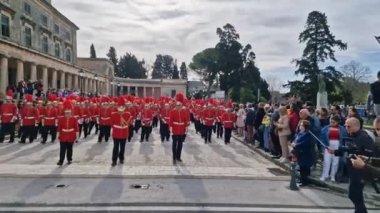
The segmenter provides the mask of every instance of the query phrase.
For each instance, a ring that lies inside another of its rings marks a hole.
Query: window
[[[30,15],[31,15],[31,5],[25,2],[24,3],[24,10],[25,14]]]
[[[66,49],[66,54],[65,59],[67,62],[71,62],[71,50],[70,49]]]
[[[2,15],[1,16],[1,28],[2,36],[10,37],[10,20],[8,16]]]
[[[60,58],[60,50],[61,52],[60,44],[59,43],[55,43],[55,56],[59,58]]]
[[[54,32],[55,34],[59,34],[60,30],[58,25],[56,23],[54,26]]]
[[[46,26],[47,28],[48,23],[48,19],[46,15],[41,15],[41,19],[42,25]]]
[[[65,34],[65,39],[69,41],[71,41],[71,39],[70,32],[66,31]]]
[[[47,36],[43,36],[42,39],[42,50],[44,53],[48,53],[48,37]]]
[[[25,43],[27,47],[31,47],[32,45],[32,29],[28,27],[25,27]]]

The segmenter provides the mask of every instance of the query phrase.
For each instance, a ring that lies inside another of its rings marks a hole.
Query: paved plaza
[[[59,143],[51,143],[41,144],[38,142],[23,144],[16,143],[12,144],[5,143],[0,145],[0,176],[40,176],[49,177],[53,176],[76,177],[128,176],[132,177],[141,176],[158,176],[163,177],[170,176],[219,177],[235,177],[255,179],[267,179],[288,180],[288,175],[280,168],[273,164],[239,142],[233,139],[231,144],[225,145],[222,139],[213,138],[213,143],[205,145],[199,134],[194,134],[194,130],[191,128],[184,144],[182,158],[184,163],[179,163],[175,166],[172,165],[172,145],[170,141],[162,143],[159,138],[158,129],[153,129],[153,133],[150,138],[150,142],[139,143],[139,135],[135,135],[131,142],[126,144],[125,161],[124,165],[118,165],[112,169],[111,164],[111,159],[113,143],[111,139],[108,143],[97,143],[97,136],[93,134],[86,139],[82,139],[74,145],[73,164],[59,167],[55,164],[58,160],[59,148]]]

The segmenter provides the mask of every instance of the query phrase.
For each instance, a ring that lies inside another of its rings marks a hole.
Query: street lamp
[[[98,81],[98,76],[96,73],[94,77],[95,81],[95,86],[96,86],[95,90],[96,88],[95,95],[97,98],[98,94],[98,84],[97,79]]]
[[[118,92],[118,96],[120,96],[120,87],[121,85],[119,81],[117,84]]]
[[[79,72],[80,80],[80,95],[83,96],[83,80],[84,72],[82,68]]]
[[[375,36],[375,38],[380,44],[380,36]]]

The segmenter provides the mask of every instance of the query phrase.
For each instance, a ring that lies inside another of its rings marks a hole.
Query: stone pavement
[[[348,194],[348,183],[342,183],[327,181],[321,181],[320,179],[322,171],[322,164],[323,163],[319,162],[314,170],[312,170],[310,178],[313,184],[318,185],[316,186],[326,187],[332,190],[342,193]],[[242,137],[238,137],[238,136],[234,134],[233,137],[236,140],[247,146],[253,150],[258,154],[262,156],[266,159],[286,170],[290,170],[290,164],[288,163],[282,163],[278,160],[276,159],[272,159],[270,154],[261,149],[257,148],[253,145],[244,143],[244,138]],[[372,186],[368,183],[367,183],[364,189],[364,194],[366,201],[376,206],[380,206],[380,195],[376,193]],[[378,184],[378,187],[380,187],[380,184]]]
[[[0,176],[21,177],[53,177],[57,176],[64,177],[145,177],[192,177],[215,178],[224,177],[237,178],[256,179],[289,180],[289,175],[282,169],[268,160],[259,155],[236,140],[232,140],[231,144],[225,145],[223,140],[214,138],[212,144],[205,144],[199,135],[195,134],[193,129],[190,129],[183,148],[182,158],[184,162],[173,166],[172,161],[171,142],[167,142],[161,143],[159,138],[158,129],[153,129],[153,133],[150,138],[150,142],[139,143],[139,134],[135,135],[131,143],[127,143],[126,148],[124,165],[118,165],[114,168],[110,167],[112,150],[113,145],[111,140],[107,143],[97,143],[97,137],[93,134],[86,139],[81,139],[80,142],[74,145],[73,154],[73,164],[59,167],[55,164],[58,160],[59,146],[57,142],[53,144],[49,143],[45,144],[41,144],[38,142],[23,144],[16,143],[12,144],[4,143],[0,145]]]

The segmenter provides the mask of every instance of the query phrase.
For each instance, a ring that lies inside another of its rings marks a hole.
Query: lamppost
[[[82,69],[79,71],[80,81],[80,95],[83,96],[83,80],[84,72]]]
[[[121,85],[119,81],[117,84],[117,88],[118,92],[117,95],[120,96],[120,87]]]
[[[380,36],[375,36],[375,38],[380,44]]]
[[[94,77],[95,81],[95,85],[96,89],[95,87],[96,92],[95,90],[95,95],[97,98],[98,94],[98,84],[97,79],[98,81],[98,76],[96,73]]]

